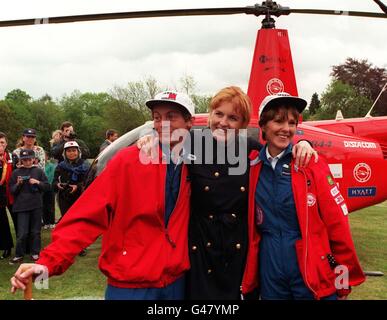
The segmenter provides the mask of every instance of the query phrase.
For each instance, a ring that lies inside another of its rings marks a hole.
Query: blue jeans
[[[183,300],[185,291],[185,277],[184,275],[171,284],[163,288],[120,288],[108,285],[105,293],[105,299],[108,300]]]
[[[40,253],[41,245],[41,229],[42,209],[38,208],[30,211],[17,212],[17,219],[18,223],[17,232],[17,242],[15,256],[18,257],[23,257],[25,254],[26,246],[26,242],[31,239],[31,255],[37,255]],[[28,237],[30,233],[30,238]]]

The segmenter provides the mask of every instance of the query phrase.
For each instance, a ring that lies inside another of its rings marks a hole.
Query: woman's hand
[[[152,153],[151,153],[153,146],[154,148],[155,141],[155,137],[152,135],[146,135],[142,137],[137,141],[137,148],[141,150],[144,154],[150,157],[151,157]]]
[[[292,153],[294,159],[295,157],[295,165],[298,167],[306,167],[309,163],[311,159],[311,158],[314,154],[316,164],[318,160],[318,156],[317,151],[315,151],[307,141],[300,141],[295,145],[293,146]]]

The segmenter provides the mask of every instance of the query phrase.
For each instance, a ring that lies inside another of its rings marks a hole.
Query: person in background
[[[0,258],[1,259],[8,258],[11,254],[11,250],[13,247],[13,241],[6,209],[8,207],[9,211],[12,212],[13,197],[11,194],[8,184],[10,180],[12,173],[13,168],[12,163],[12,159],[11,155],[7,150],[7,146],[8,142],[6,134],[0,131],[0,250],[4,250]]]
[[[245,281],[246,286],[250,288],[259,285],[262,300],[306,300],[321,299],[328,300],[345,299],[351,291],[351,286],[359,285],[366,280],[357,257],[348,222],[348,209],[338,187],[331,174],[328,166],[322,157],[316,162],[312,162],[304,168],[295,165],[291,155],[292,141],[297,129],[299,115],[307,105],[306,100],[283,93],[266,97],[261,104],[259,125],[262,131],[262,137],[267,143],[252,160],[253,165],[250,170],[249,215],[249,223],[256,225],[249,230],[249,251],[247,261],[247,269],[251,271]]]
[[[85,160],[81,158],[81,153],[80,148],[76,141],[68,141],[64,146],[63,156],[64,160],[57,165],[55,169],[53,181],[53,187],[55,192],[58,192],[58,201],[62,218],[79,197],[83,191],[84,187],[84,180],[90,164]]]
[[[52,137],[49,142],[51,149],[55,146],[59,144],[61,142],[62,136],[62,131],[58,129],[52,132]]]
[[[53,229],[55,226],[55,193],[52,186],[56,166],[56,162],[49,158],[48,152],[46,152],[45,167],[45,173],[48,179],[49,187],[43,194],[43,229]]]
[[[24,129],[21,140],[21,142],[13,152],[13,154],[19,157],[21,149],[28,149],[33,150],[35,155],[35,159],[33,165],[37,165],[38,167],[44,171],[45,167],[45,152],[43,148],[39,146],[38,145],[36,137],[37,137],[36,130],[32,128],[26,128],[28,129]],[[21,164],[18,162],[17,167]]]
[[[16,251],[14,258],[10,260],[10,264],[22,263],[26,250],[26,241],[31,240],[31,257],[33,261],[38,260],[41,247],[41,234],[42,212],[42,193],[48,189],[49,185],[43,170],[33,164],[35,160],[35,152],[31,149],[21,149],[19,156],[21,164],[12,174],[9,184],[10,190],[14,197],[13,212],[17,214],[18,223]]]
[[[82,158],[85,159],[89,158],[90,154],[89,148],[88,147],[84,141],[78,138],[74,130],[72,123],[68,121],[66,121],[62,123],[61,127],[62,135],[60,141],[57,143],[52,145],[51,152],[52,157],[59,161],[58,162],[58,163],[64,160],[63,155],[63,151],[65,143],[71,141],[76,141],[79,146],[80,150],[81,150]]]
[[[89,163],[85,160],[81,158],[81,153],[80,148],[76,141],[67,141],[64,146],[63,156],[64,160],[60,162],[55,169],[53,182],[52,184],[54,192],[58,192],[58,202],[62,218],[69,209],[81,195],[84,190],[84,185],[87,172],[89,168]],[[86,255],[86,249],[81,251],[80,256]]]
[[[110,129],[108,130],[107,130],[105,135],[106,139],[105,140],[101,145],[99,151],[100,152],[101,152],[108,146],[113,142],[119,137],[118,132],[118,131],[114,129]]]
[[[158,154],[153,158],[148,157],[135,146],[125,148],[118,152],[108,163],[106,167],[70,209],[53,231],[53,242],[42,251],[40,260],[35,264],[21,266],[11,279],[12,293],[19,289],[24,290],[29,276],[48,271],[49,276],[62,274],[68,269],[81,249],[86,247],[103,234],[102,246],[99,267],[108,278],[108,284],[105,295],[106,299],[135,300],[173,300],[184,299],[184,276],[189,267],[187,238],[190,184],[185,166],[182,160],[184,153],[179,147],[180,137],[183,141],[193,123],[194,105],[187,95],[170,91],[157,94],[155,98],[146,102],[152,113],[154,128],[159,134],[160,142],[157,146]],[[184,131],[184,135],[177,137],[173,133]]]

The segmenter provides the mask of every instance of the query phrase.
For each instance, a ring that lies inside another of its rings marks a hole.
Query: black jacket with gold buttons
[[[187,299],[240,299],[240,287],[243,274],[247,250],[247,217],[248,195],[249,163],[248,156],[251,150],[255,149],[259,150],[261,146],[256,140],[241,137],[230,144],[218,143],[212,136],[210,141],[202,136],[200,149],[198,138],[192,134],[191,157],[193,161],[188,166],[192,192],[191,197],[191,212],[189,228],[189,237],[191,269],[188,274],[187,289]],[[227,152],[234,155],[229,157]]]

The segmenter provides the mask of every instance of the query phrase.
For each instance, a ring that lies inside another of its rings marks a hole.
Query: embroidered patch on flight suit
[[[336,197],[335,200],[337,204],[339,204],[343,202],[344,202],[344,198],[340,195]]]
[[[332,196],[334,197],[340,193],[340,191],[339,191],[337,186],[333,187],[330,191]]]
[[[257,205],[256,204],[255,211],[255,222],[257,226],[261,225],[263,222],[263,210]]]
[[[335,183],[332,177],[333,176],[328,175],[327,178],[328,184],[333,186],[334,184],[335,186]]]
[[[282,171],[282,175],[285,175],[290,176],[291,174],[290,168],[288,164],[283,164]]]
[[[307,205],[310,207],[315,205],[316,201],[316,196],[312,193],[308,193],[307,196]]]
[[[343,204],[342,206],[341,204],[341,208],[345,216],[348,215],[348,209],[346,205],[347,204]]]

